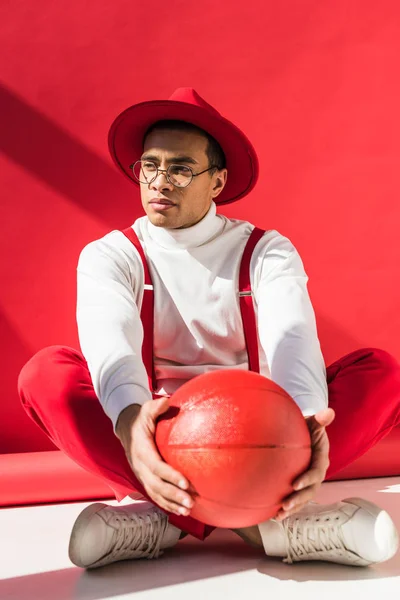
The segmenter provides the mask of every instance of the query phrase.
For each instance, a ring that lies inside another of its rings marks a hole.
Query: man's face
[[[185,188],[176,187],[166,179],[166,173],[159,173],[156,179],[149,184],[140,183],[141,199],[143,207],[150,221],[155,226],[174,229],[190,227],[200,221],[209,210],[212,200],[217,197],[224,187],[227,176],[227,170],[223,169],[210,176],[210,172],[203,173],[197,177],[193,177],[192,182]],[[210,167],[206,151],[208,141],[204,136],[196,132],[188,132],[176,130],[155,129],[146,138],[141,159],[152,160],[160,169],[167,169],[170,164],[181,164],[192,167],[194,173],[198,173]],[[157,207],[153,201],[157,198],[161,200],[170,200],[174,204],[163,209]]]

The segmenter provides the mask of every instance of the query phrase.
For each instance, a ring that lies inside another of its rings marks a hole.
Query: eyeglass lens
[[[178,187],[185,187],[191,182],[192,176],[192,170],[188,167],[184,165],[170,164],[167,170],[167,177],[172,184]],[[133,172],[136,179],[142,183],[148,184],[155,180],[158,174],[158,169],[155,163],[148,161],[142,161],[138,160],[133,167]]]

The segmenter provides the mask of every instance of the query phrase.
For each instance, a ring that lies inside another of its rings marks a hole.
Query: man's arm
[[[136,273],[132,273],[122,251],[114,247],[103,238],[87,245],[80,254],[77,269],[77,307],[76,314],[80,344],[83,355],[87,361],[95,391],[105,412],[110,418],[115,428],[120,413],[128,406],[135,404],[141,405],[152,399],[146,371],[142,359],[143,328],[134,294],[134,285],[138,285],[141,276],[139,260]]]
[[[140,297],[135,287],[143,278],[139,257],[136,266],[130,267],[122,251],[102,239],[87,245],[80,255],[78,266],[78,285],[77,318],[79,335],[82,352],[87,361],[95,390],[105,412],[110,418],[114,426],[114,431],[123,446],[128,461],[136,478],[140,481],[149,497],[164,510],[180,515],[188,515],[194,502],[187,491],[189,484],[185,477],[162,460],[155,445],[154,436],[157,418],[168,409],[168,399],[152,400],[141,352],[143,337],[143,329],[135,297]]]
[[[312,415],[328,406],[328,389],[326,379],[326,370],[318,336],[314,311],[307,288],[308,278],[301,259],[296,249],[289,240],[274,230],[266,233],[260,243],[259,250],[252,261],[255,292],[258,314],[258,331],[261,345],[265,353],[272,380],[284,388],[296,402],[305,416]]]
[[[272,379],[288,392],[303,412],[310,432],[312,451],[311,462],[306,472],[300,475],[292,483],[294,491],[284,501],[276,517],[280,521],[298,511],[314,497],[325,477],[329,464],[329,443],[326,428],[335,418],[334,410],[328,408],[328,388],[326,378],[326,370],[318,338],[315,315],[307,289],[307,276],[300,256],[290,241],[273,231],[267,233],[265,252],[256,258],[255,281],[259,283],[256,298],[258,305],[258,322],[260,342],[265,352]]]

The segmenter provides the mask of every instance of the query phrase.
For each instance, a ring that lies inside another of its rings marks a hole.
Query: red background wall
[[[276,229],[291,239],[303,257],[326,364],[361,346],[383,347],[400,359],[399,206],[400,140],[400,6],[397,1],[353,0],[290,0],[217,3],[210,0],[139,3],[125,0],[57,0],[16,0],[0,3],[1,64],[0,113],[1,174],[0,297],[1,390],[0,409],[0,453],[53,448],[24,414],[17,397],[17,376],[24,363],[40,348],[53,344],[78,345],[75,321],[75,268],[81,247],[115,228],[126,227],[142,214],[137,189],[113,167],[106,146],[107,129],[116,115],[130,104],[150,99],[167,98],[177,87],[190,86],[246,132],[260,155],[261,181],[249,197],[219,210],[230,217],[247,219],[264,228]]]

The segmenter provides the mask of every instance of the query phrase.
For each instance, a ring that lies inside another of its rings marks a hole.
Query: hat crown
[[[172,101],[182,102],[193,105],[198,106],[211,112],[216,115],[220,116],[220,114],[214,107],[209,104],[198,94],[194,88],[188,87],[182,87],[176,89],[174,93],[168,99]]]
[[[227,169],[229,173],[225,187],[216,199],[216,204],[221,204],[233,202],[247,195],[254,187],[258,178],[258,161],[256,152],[251,143],[239,128],[223,116],[212,106],[201,97],[193,87],[178,87],[168,99],[143,101],[131,106],[118,115],[110,127],[108,138],[109,149],[114,162],[130,180],[139,185],[130,166],[143,153],[143,139],[150,126],[161,120],[177,120],[190,123],[204,130],[219,143],[225,155]]]

